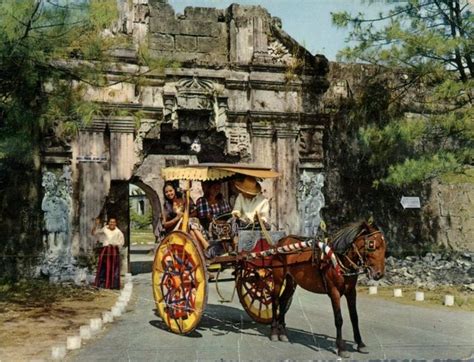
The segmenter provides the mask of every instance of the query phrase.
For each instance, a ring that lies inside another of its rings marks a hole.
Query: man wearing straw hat
[[[261,193],[261,187],[256,178],[251,176],[247,176],[243,179],[234,181],[235,188],[240,192],[236,199],[232,214],[233,216],[239,220],[239,225],[259,223],[258,216],[264,224],[266,229],[270,228],[268,224],[269,216],[269,202]]]

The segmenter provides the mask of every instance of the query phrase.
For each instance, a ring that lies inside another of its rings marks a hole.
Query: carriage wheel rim
[[[244,309],[251,318],[257,322],[264,324],[270,324],[272,320],[272,304],[271,291],[273,288],[273,284],[272,271],[266,268],[256,268],[245,265],[237,274],[236,283],[239,299]],[[264,270],[266,275],[260,275],[258,271]]]
[[[152,274],[153,290],[157,311],[163,321],[172,332],[180,334],[188,334],[196,328],[202,316],[207,300],[207,271],[205,267],[204,258],[197,244],[189,234],[179,231],[174,231],[160,243],[156,251]]]

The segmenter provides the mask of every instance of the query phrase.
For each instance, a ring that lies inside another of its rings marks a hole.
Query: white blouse
[[[124,236],[122,232],[117,227],[113,230],[109,229],[107,225],[95,233],[95,235],[98,236],[99,240],[103,245],[103,246],[114,245],[121,247],[124,245]]]
[[[251,199],[247,199],[241,194],[239,194],[236,199],[232,215],[240,218],[247,222],[254,222],[255,214],[257,211],[264,222],[268,222],[269,216],[269,208],[270,210],[269,201],[261,194],[257,195]]]

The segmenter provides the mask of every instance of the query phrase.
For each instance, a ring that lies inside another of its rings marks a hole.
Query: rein
[[[341,256],[344,256],[346,261],[348,261],[351,267],[345,267],[339,259],[338,260],[340,266],[344,271],[343,276],[352,276],[364,274],[368,270],[367,259],[362,255],[360,251],[353,242],[352,245],[352,250],[356,253],[358,258],[357,263],[352,260],[347,254],[351,249],[346,250],[346,252]],[[370,253],[376,250],[376,245],[374,240],[368,239],[370,237],[377,234],[379,234],[382,232],[377,230],[369,234],[364,236],[364,248],[365,254]],[[355,241],[362,234],[358,234],[354,240]]]

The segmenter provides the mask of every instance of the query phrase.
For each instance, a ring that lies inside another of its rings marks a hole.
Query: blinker
[[[376,249],[376,244],[375,240],[371,239],[366,239],[365,242],[365,247],[367,252],[374,252]]]

